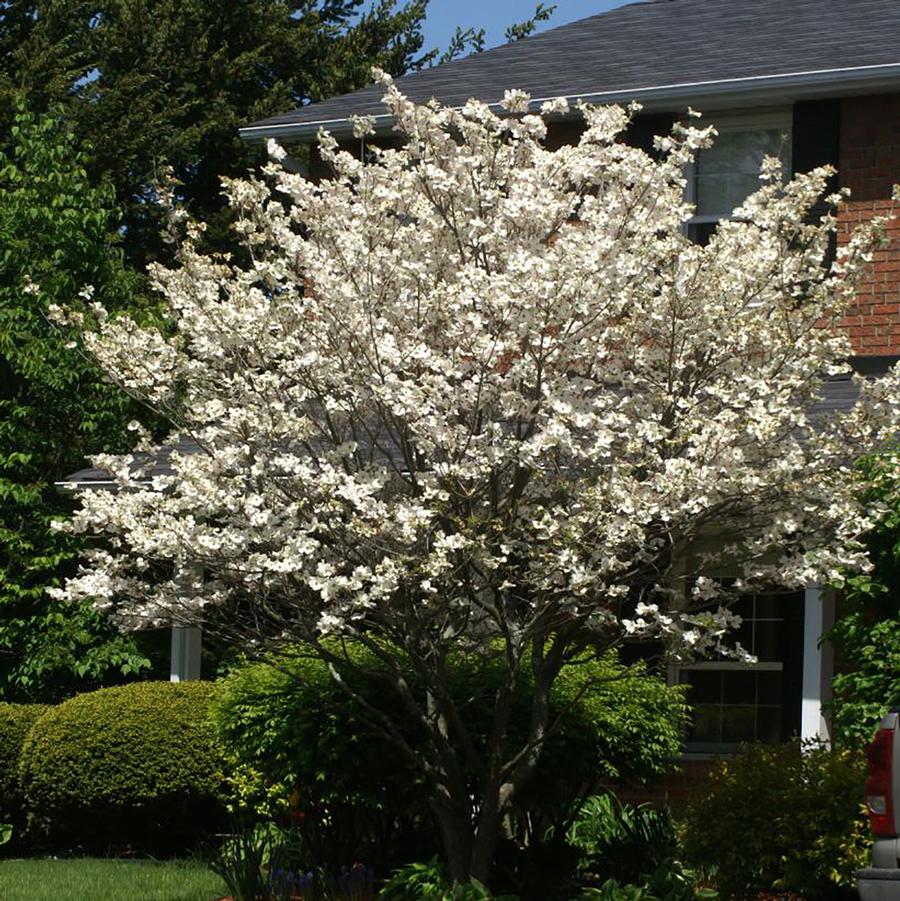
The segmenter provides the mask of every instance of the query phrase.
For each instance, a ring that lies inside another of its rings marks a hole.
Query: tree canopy
[[[208,244],[221,249],[230,246],[227,207],[221,195],[220,176],[243,175],[259,158],[260,149],[241,142],[236,129],[247,122],[360,87],[370,81],[372,64],[399,75],[428,60],[421,52],[426,0],[401,4],[394,0],[367,4],[362,0],[245,0],[224,4],[188,0],[10,0],[0,12],[0,88],[27,98],[31,110],[40,112],[60,103],[75,134],[93,145],[88,165],[93,176],[109,179],[123,213],[122,228],[127,259],[141,272],[148,261],[167,257],[154,190],[163,166],[171,166],[179,183],[179,195],[190,211],[209,224]]]
[[[438,52],[421,53],[425,0],[402,4],[391,0],[246,0],[225,4],[163,0],[10,0],[0,5],[0,189],[3,253],[0,292],[0,370],[4,377],[0,398],[4,554],[0,590],[0,692],[57,693],[80,679],[133,670],[141,661],[129,641],[113,640],[103,619],[89,606],[65,612],[41,599],[44,586],[55,583],[76,545],[70,537],[48,534],[49,522],[68,508],[53,488],[53,481],[84,465],[84,458],[95,451],[121,449],[127,402],[72,351],[44,319],[47,302],[71,304],[84,284],[93,284],[96,298],[111,310],[140,307],[145,290],[144,267],[149,260],[170,258],[172,247],[164,239],[165,212],[158,202],[159,180],[174,178],[178,200],[207,224],[203,246],[217,250],[241,249],[230,230],[232,212],[221,195],[220,175],[244,175],[264,151],[240,143],[237,128],[248,121],[357,87],[370,80],[372,62],[398,74],[435,61]],[[29,278],[42,284],[41,299],[28,292]],[[533,28],[533,21],[514,26],[518,37]]]
[[[885,711],[900,703],[900,579],[900,463],[896,449],[864,459],[859,466],[865,477],[862,498],[872,511],[875,523],[866,540],[873,568],[867,572],[849,574],[837,601],[836,621],[826,637],[837,649],[842,665],[833,680],[834,696],[830,705],[835,727],[835,741],[844,748],[863,747],[868,743]]]
[[[549,101],[533,116],[523,92],[507,92],[504,117],[473,100],[460,110],[414,105],[385,77],[387,104],[406,143],[356,158],[326,136],[319,149],[334,177],[317,184],[272,164],[264,179],[230,181],[229,196],[252,266],[208,256],[197,246],[203,228],[189,225],[177,267],[152,269],[171,324],[167,329],[145,328],[96,306],[84,339],[107,373],[170,420],[174,435],[193,437],[198,452],[174,458],[174,473],[143,484],[127,458],[100,459],[124,490],[87,496],[69,528],[104,532],[111,545],[93,553],[59,597],[93,599],[131,625],[174,619],[202,624],[257,648],[298,641],[327,661],[340,685],[352,694],[351,660],[332,639],[351,636],[380,660],[387,676],[377,702],[354,694],[362,710],[422,772],[454,879],[487,878],[503,815],[532,778],[553,723],[548,702],[556,676],[589,648],[599,653],[633,637],[657,637],[676,660],[704,654],[746,655],[728,640],[730,598],[772,587],[796,588],[866,564],[863,536],[869,524],[854,459],[896,433],[899,373],[860,386],[860,400],[850,413],[825,415],[816,406],[825,378],[845,370],[850,344],[840,325],[879,227],[861,227],[833,266],[822,267],[835,219],[810,220],[831,171],[822,168],[785,184],[778,159],[766,160],[760,190],[701,247],[686,236],[685,167],[713,138],[713,130],[680,125],[659,139],[660,160],[619,140],[630,118],[622,108],[581,108],[586,127],[577,144],[548,150],[544,117],[566,111],[566,101]],[[486,743],[474,743],[464,712],[447,689],[447,659],[456,652],[482,655],[503,667]],[[511,701],[523,682],[529,686],[530,722],[524,738],[509,731]],[[392,716],[415,717],[428,739],[424,751],[408,747]],[[409,665],[425,691],[417,694],[402,674]]]
[[[71,500],[60,496],[53,483],[83,466],[86,453],[128,447],[125,424],[134,412],[128,398],[74,347],[76,335],[54,328],[46,318],[49,303],[87,304],[78,294],[91,284],[93,298],[111,310],[136,309],[135,277],[124,265],[116,232],[117,218],[109,185],[94,186],[86,171],[86,156],[58,115],[38,117],[22,112],[13,120],[11,150],[0,154],[0,550],[0,697],[9,698],[26,696],[52,697],[79,685],[90,686],[110,674],[131,672],[147,663],[130,640],[120,636],[89,603],[73,607],[49,601],[44,590],[64,578],[81,542],[50,529],[52,521],[71,510]]]

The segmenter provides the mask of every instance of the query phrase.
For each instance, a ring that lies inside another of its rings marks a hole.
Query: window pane
[[[754,618],[754,606],[755,596],[751,595],[745,595],[737,599],[731,606],[732,611],[737,615],[746,620]]]
[[[733,743],[751,741],[755,738],[755,729],[756,709],[750,705],[745,707],[729,707],[723,708],[722,732],[722,742]]]
[[[722,700],[721,692],[722,672],[704,671],[697,671],[682,671],[682,681],[690,685],[688,700],[692,705],[713,704],[720,704]]]
[[[723,674],[724,687],[723,698],[725,704],[756,704],[756,672],[728,671]]]
[[[784,606],[793,602],[793,596],[789,594],[777,593],[779,594],[761,594],[756,596],[756,616],[761,619],[783,619],[785,613]]]
[[[699,153],[696,165],[696,215],[729,216],[748,196],[760,187],[759,170],[764,157],[781,155],[783,159],[789,158],[789,149],[786,139],[778,129],[756,129],[744,131],[725,131],[717,137],[714,146]]]
[[[754,652],[760,661],[770,662],[781,660],[781,621],[763,620],[755,622],[755,641]]]
[[[760,707],[757,711],[757,740],[766,743],[777,743],[782,740],[781,729],[782,711],[782,707]]]
[[[688,225],[688,236],[693,243],[702,246],[707,246],[716,230],[718,222],[706,222],[704,223],[693,223]]]
[[[800,654],[798,627],[803,598],[802,593],[746,595],[734,603],[733,608],[745,620],[733,637],[755,652],[762,663],[781,663],[776,671],[750,664],[745,667],[702,668],[680,671],[679,680],[690,685],[688,701],[694,708],[695,721],[688,740],[688,750],[697,752],[726,751],[745,741],[779,742],[794,729],[792,713],[795,706],[799,709],[799,683],[792,676],[791,658]]]
[[[697,707],[693,713],[692,726],[689,737],[690,743],[710,743],[717,744],[721,742],[721,720],[722,708],[716,707]]]
[[[753,635],[754,629],[754,624],[752,620],[745,618],[740,627],[733,632],[732,644],[739,644],[746,650],[752,653],[756,653]]]
[[[778,672],[761,672],[757,674],[758,682],[758,703],[762,705],[781,705],[783,702],[783,684],[782,673]]]

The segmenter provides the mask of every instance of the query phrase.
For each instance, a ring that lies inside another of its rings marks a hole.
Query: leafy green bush
[[[755,897],[758,891],[783,890],[796,892],[805,897],[821,899],[837,896],[853,884],[853,872],[866,863],[868,851],[868,826],[861,806],[866,765],[860,753],[832,751],[818,743],[793,741],[782,745],[747,745],[737,757],[720,763],[711,776],[707,790],[688,804],[682,826],[683,850],[689,862],[717,871],[717,881],[724,896]]]
[[[647,804],[634,806],[621,803],[611,794],[591,796],[584,800],[567,832],[568,844],[578,849],[580,856],[578,871],[581,877],[593,883],[599,883],[609,879],[629,883],[637,882],[641,876],[655,871],[666,861],[673,857],[676,849],[675,824],[668,809],[657,809]]]
[[[209,720],[209,710],[218,686],[203,682],[173,683],[144,682],[104,689],[72,698],[45,714],[33,727],[22,750],[19,773],[29,817],[31,838],[57,846],[78,846],[97,850],[129,846],[146,851],[172,852],[196,844],[197,840],[220,825],[222,816],[222,765]]]
[[[329,866],[360,859],[377,864],[381,873],[406,861],[427,859],[437,846],[419,774],[399,756],[386,739],[368,725],[359,708],[336,683],[322,661],[299,652],[236,670],[227,680],[215,712],[219,735],[235,760],[231,782],[246,807],[256,807],[262,815],[276,807],[300,820],[306,844],[320,864]],[[541,833],[598,775],[646,780],[667,770],[678,751],[686,714],[683,692],[637,667],[630,671],[609,656],[592,660],[587,657],[562,672],[553,692],[554,713],[561,713],[560,726],[549,741],[534,784],[520,797],[521,810],[541,817]],[[501,667],[461,656],[453,661],[451,691],[464,705],[466,724],[475,738],[488,735],[493,694],[502,679]],[[377,661],[364,649],[352,646],[348,652],[363,672],[354,677],[353,690],[376,702],[384,703]],[[530,689],[523,681],[510,731],[520,741],[528,724]],[[405,736],[413,748],[420,739],[411,723]],[[293,806],[287,798],[296,789]]]
[[[310,860],[332,869],[352,860],[372,861],[374,852],[386,867],[432,855],[435,846],[429,818],[423,811],[420,780],[368,726],[319,660],[300,654],[287,654],[269,664],[252,664],[235,671],[227,680],[213,712],[220,739],[230,757],[229,778],[237,814],[277,815],[282,821],[293,821]],[[365,651],[355,648],[351,652],[359,659],[368,659]],[[362,685],[364,692],[376,689]]]
[[[29,731],[40,716],[50,709],[49,706],[36,704],[29,705],[0,702],[0,824],[5,824],[12,827],[12,839],[17,840],[25,819],[22,799],[19,788],[18,771],[21,750]]]
[[[874,568],[866,573],[846,574],[837,603],[837,618],[827,637],[841,655],[842,667],[833,680],[833,699],[830,704],[837,744],[849,748],[867,745],[885,711],[900,702],[900,593],[895,589],[900,582],[900,458],[896,451],[863,459],[859,465],[867,477],[867,488],[862,498],[877,516],[875,525],[866,537],[866,546]]]
[[[452,885],[445,871],[437,859],[433,858],[426,863],[413,863],[398,869],[384,885],[378,897],[384,901],[467,901],[518,901],[517,896],[509,895],[494,896],[482,883],[475,880],[465,885]]]
[[[18,781],[18,769],[21,750],[29,731],[38,718],[50,709],[48,705],[32,704],[15,704],[0,702],[0,822],[9,822],[18,814],[21,804]]]
[[[621,884],[615,879],[607,880],[600,888],[588,888],[574,901],[719,901],[719,893],[713,889],[697,886],[697,874],[684,868],[681,864],[674,860],[660,865],[654,872],[648,874],[636,883]]]

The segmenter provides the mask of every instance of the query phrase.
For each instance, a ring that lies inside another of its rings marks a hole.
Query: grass
[[[221,880],[201,861],[129,861],[86,858],[0,860],[0,897],[5,901],[211,901],[226,894],[226,889]]]

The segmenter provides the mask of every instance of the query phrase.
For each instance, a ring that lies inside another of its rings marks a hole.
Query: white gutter
[[[572,104],[582,101],[595,104],[639,102],[648,110],[662,109],[673,104],[723,108],[740,104],[756,106],[774,102],[829,96],[835,96],[834,89],[839,88],[839,96],[886,91],[900,87],[900,63],[806,71],[714,81],[700,81],[572,95],[565,97]],[[349,117],[300,122],[246,127],[238,131],[245,142],[277,138],[296,140],[311,139],[323,128],[338,136],[353,133]],[[389,113],[374,116],[376,132],[387,132],[392,128],[393,118]],[[530,105],[535,110],[545,101],[549,98],[533,98]],[[491,103],[490,108],[501,110],[499,103]]]
[[[108,480],[93,479],[81,481],[58,481],[54,483],[54,487],[61,492],[72,492],[80,490],[89,490],[95,488],[116,488],[120,487],[118,482],[114,480]],[[152,483],[148,480],[146,484],[150,485]]]

